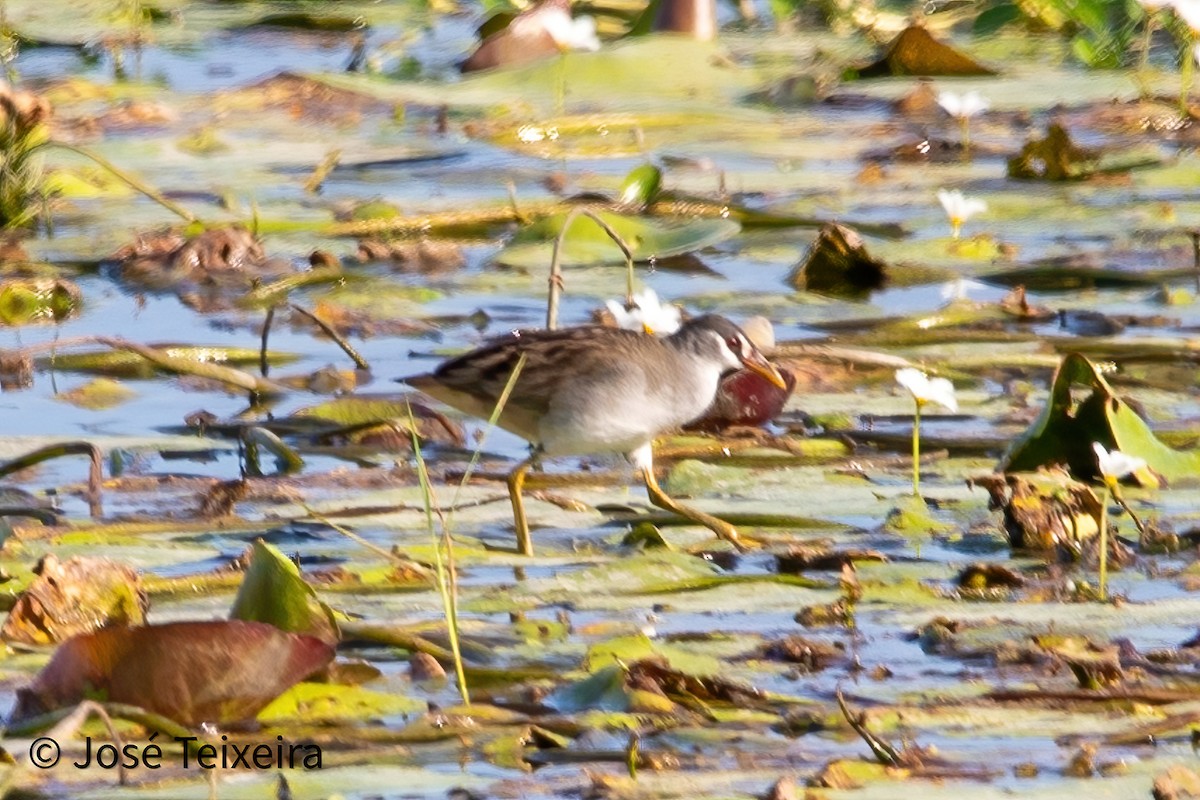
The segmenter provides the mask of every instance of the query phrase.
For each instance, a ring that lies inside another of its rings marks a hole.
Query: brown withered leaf
[[[990,495],[989,509],[1002,511],[1004,528],[1013,547],[1044,550],[1062,547],[1077,551],[1081,543],[1098,533],[1101,508],[1100,500],[1088,485],[1073,480],[1065,470],[1054,466],[1034,473],[995,474],[972,479],[973,483],[986,489]]]
[[[922,25],[910,25],[890,43],[884,55],[877,61],[858,70],[859,77],[865,78],[908,75],[929,76],[949,76],[994,75],[995,71],[981,64],[952,47],[937,40]]]
[[[205,721],[222,726],[251,719],[285,689],[326,667],[333,660],[334,648],[316,637],[286,633],[266,623],[237,621],[184,622],[128,628],[110,628],[66,640],[29,686],[19,690],[10,722],[17,723],[101,694],[107,701],[135,705],[193,728]]]
[[[1090,176],[1096,171],[1101,155],[1099,151],[1077,146],[1063,125],[1051,122],[1043,139],[1030,139],[1019,152],[1008,160],[1008,177],[1019,179],[1036,179],[1054,181],[1074,180]]]
[[[283,110],[294,118],[343,124],[354,124],[366,113],[373,111],[385,112],[390,108],[389,104],[367,94],[332,86],[302,75],[282,71],[251,85],[218,94],[213,104],[222,111],[233,110],[252,113],[268,109]]]
[[[664,657],[650,657],[635,662],[628,666],[626,682],[629,687],[655,693],[669,698],[685,706],[694,706],[697,700],[703,703],[721,702],[743,707],[755,707],[764,704],[765,696],[759,689],[715,676],[700,677],[686,674],[672,668]]]
[[[1006,295],[999,302],[1001,310],[1022,322],[1044,322],[1056,318],[1058,313],[1046,306],[1036,306],[1029,303],[1024,285],[1017,285]]]
[[[765,644],[758,650],[757,657],[799,665],[805,672],[816,672],[847,661],[845,646],[840,642],[828,642],[806,638],[796,635],[790,635],[782,639]]]
[[[871,256],[858,233],[851,228],[837,223],[828,223],[823,226],[805,258],[788,276],[788,282],[797,289],[844,297],[860,297],[883,286],[887,280],[887,267],[885,263]]]
[[[1155,778],[1152,789],[1152,797],[1156,800],[1191,800],[1200,799],[1200,774],[1185,766],[1178,764],[1170,767]]]
[[[357,258],[361,261],[390,261],[398,272],[422,274],[441,274],[462,268],[467,262],[461,246],[457,242],[423,238],[416,240],[387,241],[375,240],[363,240],[359,241]]]
[[[841,570],[845,564],[852,564],[857,561],[886,562],[890,559],[880,551],[859,549],[834,550],[829,548],[797,545],[791,547],[784,553],[776,554],[776,568],[779,573],[796,574],[807,571],[830,571]]]
[[[206,285],[219,284],[248,285],[253,279],[275,276],[290,271],[290,264],[278,259],[268,259],[261,245],[252,233],[239,224],[207,229],[196,236],[185,239],[175,231],[162,231],[140,235],[134,242],[118,250],[113,256],[120,261],[120,273],[123,280],[153,289],[181,289],[188,285]]]
[[[75,556],[63,563],[50,553],[39,562],[34,571],[37,577],[19,596],[0,630],[0,639],[34,645],[56,644],[78,634],[88,633],[112,625],[139,625],[143,623],[148,604],[138,573],[128,566],[106,559]]]

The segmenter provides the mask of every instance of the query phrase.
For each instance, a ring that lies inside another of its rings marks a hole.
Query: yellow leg
[[[711,515],[683,505],[666,494],[658,483],[651,466],[644,466],[641,470],[651,502],[657,506],[705,526],[714,532],[718,537],[731,543],[739,550],[743,549],[736,527]]]
[[[506,481],[512,505],[518,552],[528,557],[533,555],[532,541],[522,495],[522,491],[528,472],[535,459],[531,457],[522,461],[508,474]]]

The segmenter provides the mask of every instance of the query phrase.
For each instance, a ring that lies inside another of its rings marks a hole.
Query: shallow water
[[[857,223],[904,224],[905,239],[866,241],[900,275],[905,265],[944,268],[944,280],[890,287],[857,301],[795,292],[785,280],[816,235],[810,227],[747,231],[697,254],[698,262],[639,265],[636,280],[692,310],[771,317],[779,340],[838,343],[876,320],[922,318],[945,306],[944,284],[1071,253],[1094,253],[1100,265],[1129,271],[1190,265],[1186,225],[1200,217],[1194,151],[1171,138],[1079,125],[1082,143],[1154,140],[1172,159],[1126,179],[1054,186],[1005,180],[998,154],[945,165],[889,163],[879,184],[860,179],[863,153],[922,132],[953,136],[953,123],[899,121],[886,102],[913,87],[907,78],[842,85],[833,95],[865,94],[865,102],[787,110],[751,104],[744,87],[768,84],[790,70],[824,68],[816,49],[866,49],[809,33],[787,38],[759,29],[722,38],[733,61],[712,74],[714,96],[656,92],[653,74],[637,86],[609,86],[584,68],[615,52],[654,63],[654,44],[608,46],[600,56],[570,55],[565,97],[548,98],[550,65],[507,88],[498,76],[459,80],[451,67],[470,45],[475,17],[395,8],[367,36],[372,50],[398,39],[411,76],[365,92],[408,105],[403,118],[378,108],[332,122],[300,117],[298,109],[228,110],[228,94],[285,71],[343,80],[352,35],[228,26],[218,6],[189,2],[182,27],[126,59],[118,81],[111,52],[92,57],[64,47],[26,48],[14,63],[22,78],[40,86],[72,75],[100,87],[100,99],[63,102],[62,117],[94,116],[133,96],[174,112],[166,123],[108,131],[89,144],[209,219],[272,220],[330,219],[338,204],[382,198],[411,214],[507,202],[510,180],[519,204],[552,197],[545,179],[559,172],[573,191],[613,191],[645,157],[702,159],[714,169],[666,168],[666,186],[712,197],[722,184],[752,207]],[[631,797],[760,795],[779,774],[814,775],[829,760],[863,758],[865,747],[841,721],[832,698],[840,687],[885,738],[936,747],[949,761],[997,770],[988,782],[946,781],[958,793],[1147,791],[1155,771],[1192,755],[1183,749],[1184,725],[1159,749],[1104,745],[1101,756],[1131,762],[1130,777],[1085,783],[1062,774],[1078,743],[1187,708],[1187,699],[1128,712],[1127,704],[1005,705],[977,697],[989,688],[1075,689],[1069,670],[927,652],[913,634],[938,617],[980,626],[979,639],[1024,641],[1051,633],[1086,635],[1100,645],[1126,637],[1141,651],[1174,647],[1194,633],[1196,596],[1175,573],[1194,565],[1193,554],[1153,556],[1112,575],[1110,591],[1127,599],[1120,607],[1023,594],[968,601],[954,596],[959,571],[975,561],[1001,563],[1053,588],[1095,580],[1094,562],[1055,565],[1011,552],[982,490],[966,491],[964,478],[990,470],[993,458],[938,459],[925,470],[925,494],[942,503],[943,532],[896,534],[884,522],[909,485],[906,448],[865,448],[831,461],[723,472],[690,492],[705,510],[809,514],[825,522],[811,530],[763,529],[772,551],[744,555],[724,574],[761,580],[690,588],[675,567],[620,544],[627,525],[531,500],[539,555],[531,561],[481,546],[511,546],[511,525],[504,499],[456,512],[465,636],[487,642],[496,665],[553,664],[560,675],[545,691],[585,679],[588,650],[654,625],[651,647],[681,661],[716,658],[722,675],[786,697],[771,713],[806,702],[821,711],[823,729],[790,738],[759,718],[717,723],[691,711],[670,720],[642,715],[643,747],[698,760],[680,771],[644,772]],[[247,397],[172,377],[124,381],[137,395],[110,410],[90,411],[55,399],[91,376],[39,370],[32,388],[0,396],[0,433],[14,456],[51,438],[92,439],[135,452],[134,473],[236,479],[242,462],[235,442],[223,439],[201,457],[166,459],[187,414],[202,408],[227,421],[247,412]],[[499,229],[463,243],[464,268],[439,276],[397,275],[378,263],[345,268],[368,276],[367,293],[400,286],[434,288],[441,296],[408,304],[397,316],[434,323],[435,334],[350,336],[373,369],[363,394],[400,392],[396,382],[498,332],[544,323],[546,275],[492,264],[510,231]],[[414,712],[347,722],[334,730],[356,771],[290,776],[299,797],[442,797],[456,783],[490,793],[537,798],[589,792],[592,781],[576,763],[531,770],[511,764],[503,735],[487,725],[448,742],[406,744],[400,756],[355,735],[356,725],[396,736],[421,715]],[[83,313],[55,326],[0,330],[0,349],[116,333],[133,341],[257,347],[262,311],[196,312],[169,292],[142,292],[106,265],[79,276]],[[975,146],[1015,150],[1061,100],[1079,108],[1137,95],[1128,74],[1089,73],[1048,56],[1052,66],[1022,62],[999,78],[944,82],[986,92],[998,111],[977,123]],[[238,556],[256,534],[214,527],[210,532],[6,544],[4,562],[24,571],[44,552],[110,556],[158,577],[200,576]],[[52,237],[27,242],[30,253],[53,263],[102,262],[139,231],[176,221],[145,199],[71,197]],[[927,421],[927,436],[964,437],[1023,426],[1004,419],[1044,403],[1049,369],[1006,368],[958,375],[963,416]],[[812,572],[817,589],[774,581],[776,551],[822,539],[836,548],[878,549],[891,563],[858,565],[864,589],[851,626],[801,627],[795,612],[841,598],[837,572]],[[787,413],[846,414],[861,426],[904,433],[911,407],[883,371],[862,369],[854,380],[817,361],[810,387],[790,401]],[[334,563],[354,572],[378,566],[371,553],[318,524],[303,528],[300,498],[253,498],[236,506],[242,519],[280,521],[266,538],[309,570]],[[1198,305],[1161,306],[1146,287],[1029,293],[1032,304],[1165,319],[1128,329],[1119,342],[1152,337],[1193,345]],[[466,134],[465,122],[511,127],[555,116],[567,112],[617,118],[627,104],[645,129],[645,154],[621,141],[567,140],[556,153]],[[311,455],[293,487],[303,502],[323,511],[421,502],[407,472],[392,485],[345,489],[324,476],[371,470],[325,452]],[[1056,321],[1016,328],[1028,341],[960,341],[953,332],[917,346],[859,339],[859,346],[955,368],[955,358],[1049,354],[1045,344],[1080,338]],[[331,605],[363,620],[415,625],[443,619],[437,593],[426,586],[320,590]],[[453,685],[414,685],[398,649],[358,644],[339,653],[378,666],[377,691],[447,708],[457,701]],[[991,210],[966,224],[965,234],[1016,246],[1012,257],[955,252],[934,192],[947,185],[987,199]],[[368,542],[430,560],[429,538],[418,511],[380,512],[348,520]],[[626,287],[623,268],[568,268],[561,320],[577,324]],[[346,360],[332,342],[277,319],[269,346],[300,357],[271,375],[303,375]],[[754,654],[756,646],[791,635],[844,644],[848,659],[811,674]],[[84,520],[88,509],[77,493],[84,462],[64,458],[12,483],[39,495],[52,488],[67,517]],[[105,493],[108,515],[190,513],[198,498],[186,488]],[[1136,507],[1183,531],[1198,520],[1194,485],[1131,493]],[[150,797],[163,790],[145,783],[118,790],[109,777],[54,771],[44,791],[54,797]],[[1156,423],[1200,420],[1195,380],[1168,389],[1131,388]],[[264,236],[267,252],[303,269],[313,248],[349,257],[353,241],[299,231]],[[231,592],[154,600],[150,621],[225,617]],[[415,162],[332,172],[317,196],[300,189],[312,168],[336,145],[355,161],[408,153]],[[645,507],[641,490],[610,486],[561,491],[589,504]],[[485,469],[500,470],[527,450],[517,437],[495,430],[487,437]],[[207,124],[231,147],[223,154],[195,157],[176,146],[181,137]],[[13,661],[0,679],[0,708],[44,661]],[[596,712],[572,721],[625,743],[629,721]],[[274,788],[259,776],[223,782],[220,797],[266,797]],[[517,622],[556,622],[561,611],[571,628],[560,637],[522,638]],[[328,398],[296,389],[269,411],[277,418]],[[537,695],[517,685],[495,690],[490,699],[526,708]],[[666,528],[676,547],[710,547],[703,530]],[[994,305],[1008,290],[969,282],[969,300]],[[288,298],[310,308],[339,294],[319,285]],[[504,488],[494,483],[464,489],[463,500],[496,498]],[[433,106],[449,104],[450,133],[432,132]],[[199,780],[169,784],[173,796],[206,796]],[[1124,685],[1132,691],[1159,684],[1130,668]],[[409,462],[408,454],[382,452],[375,470]],[[667,126],[653,118],[678,109],[699,115]],[[1013,776],[1022,761],[1039,765],[1036,779]],[[461,467],[461,459],[434,457],[433,469]],[[621,764],[595,763],[589,769],[620,776]],[[489,318],[483,331],[465,319],[479,310]],[[204,198],[229,195],[232,212]],[[998,112],[1029,111],[1027,122]],[[1122,516],[1121,536],[1138,535]]]

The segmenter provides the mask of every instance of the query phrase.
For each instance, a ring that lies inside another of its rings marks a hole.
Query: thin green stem
[[[194,214],[167,198],[155,189],[137,178],[124,171],[108,160],[85,148],[54,140],[49,140],[32,149],[38,149],[42,147],[53,147],[69,151],[89,159],[100,166],[131,187],[183,219],[190,224],[198,221]]]
[[[479,439],[452,499],[450,510],[447,517],[447,526],[453,517],[454,510],[458,507],[458,499],[462,490],[470,480],[483,451],[489,433],[495,427],[524,368],[526,362],[527,354],[522,352],[506,384],[493,409],[487,425]]]
[[[465,706],[470,706],[470,699],[459,640],[456,603],[452,601],[450,584],[447,579],[446,568],[442,555],[442,543],[438,539],[433,520],[435,503],[427,469],[420,447],[415,420],[410,406],[408,412],[412,447],[416,461],[420,486],[425,505],[426,526],[431,538],[434,550],[437,584],[446,616],[448,633],[459,690]]]
[[[1157,12],[1148,12],[1143,30],[1143,35],[1140,48],[1138,72],[1144,73],[1149,68],[1149,57],[1153,38],[1153,34],[1156,28],[1157,16]],[[1143,97],[1147,96],[1147,86],[1143,81],[1142,86],[1142,93]]]
[[[1195,67],[1195,56],[1194,52],[1195,36],[1189,32],[1185,38],[1181,66],[1180,107],[1180,114],[1186,118],[1190,116],[1189,96],[1194,77]]]
[[[1107,564],[1108,542],[1108,529],[1107,512],[1110,499],[1110,487],[1106,480],[1101,501],[1099,540],[1099,576],[1098,597],[1101,602],[1105,602],[1107,598]]]
[[[959,121],[961,134],[961,141],[964,161],[970,158],[971,141],[970,132],[970,118],[965,114],[959,117]]]
[[[920,489],[920,448],[919,441],[920,437],[921,401],[915,400],[915,409],[912,439],[912,485],[914,497],[921,498]]]
[[[565,113],[566,75],[566,64],[567,54],[564,50],[560,55],[555,75],[555,115],[562,117]]]
[[[586,216],[598,225],[620,249],[626,261],[627,279],[627,298],[631,303],[633,291],[633,258],[631,249],[618,232],[596,212],[586,207],[577,207],[568,212],[564,219],[559,233],[555,240],[550,267],[546,328],[553,331],[556,327],[560,297],[563,287],[561,263],[561,253],[568,231],[579,216]]]

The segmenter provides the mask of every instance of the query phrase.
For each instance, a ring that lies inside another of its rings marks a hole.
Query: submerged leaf
[[[135,396],[137,392],[116,381],[105,377],[101,377],[68,391],[59,393],[55,397],[59,400],[81,408],[96,410],[108,409],[120,405]]]

